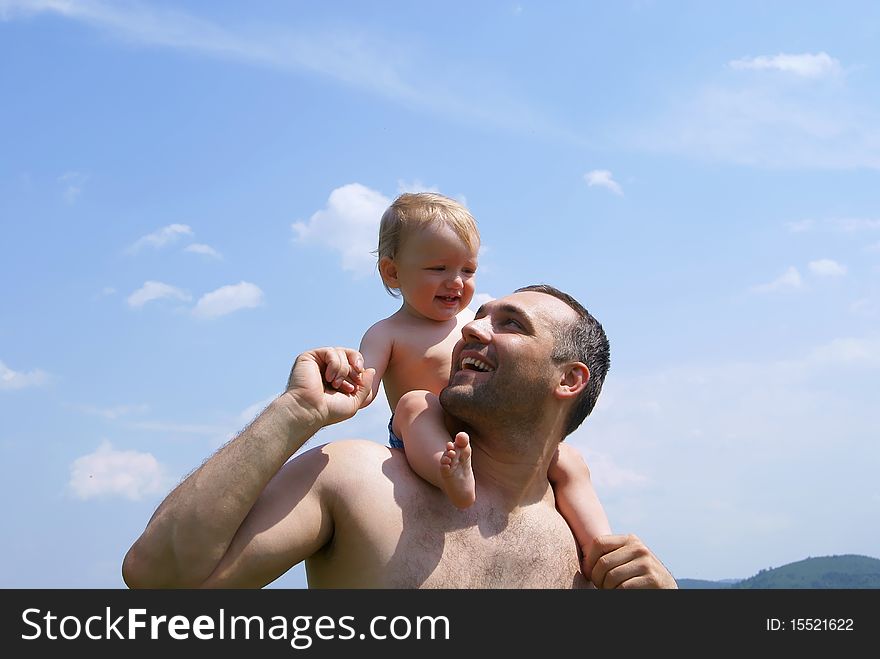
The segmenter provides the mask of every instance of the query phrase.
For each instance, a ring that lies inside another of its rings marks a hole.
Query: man
[[[304,559],[310,587],[377,588],[677,588],[675,581],[659,560],[634,536],[600,536],[581,560],[572,533],[556,507],[546,473],[560,441],[583,417],[582,396],[598,395],[603,374],[592,377],[582,359],[559,359],[561,343],[583,342],[582,324],[591,322],[604,339],[600,325],[572,298],[546,285],[526,288],[482,306],[455,346],[449,386],[440,394],[443,407],[463,424],[471,440],[477,503],[462,511],[452,506],[441,491],[415,475],[401,451],[364,440],[334,441],[289,459],[318,429],[353,416],[370,390],[374,371],[362,369],[361,354],[348,348],[322,348],[301,354],[294,364],[286,392],[273,401],[253,423],[181,483],[159,507],[124,559],[123,576],[129,587],[263,587]],[[343,381],[335,390],[325,383]]]

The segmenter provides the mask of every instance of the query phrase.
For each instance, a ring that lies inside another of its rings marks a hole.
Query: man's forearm
[[[241,434],[218,451],[178,486],[162,503],[149,522],[144,532],[127,553],[123,566],[123,577],[130,587],[154,588],[169,587],[197,587],[209,577],[225,554],[233,537],[268,482],[284,464],[322,425],[317,415],[299,407],[292,396],[285,394],[271,403]]]

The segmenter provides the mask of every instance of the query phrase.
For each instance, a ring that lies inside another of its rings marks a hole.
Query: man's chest
[[[342,570],[359,583],[356,587],[401,588],[568,588],[585,585],[579,571],[575,541],[563,520],[553,511],[547,514],[518,517],[505,517],[472,511],[463,515],[442,498],[429,498],[418,503],[405,504],[391,515],[384,516],[373,509],[369,524],[353,524],[350,535],[336,537],[339,543],[332,553],[336,567],[326,566],[328,574],[342,575]]]

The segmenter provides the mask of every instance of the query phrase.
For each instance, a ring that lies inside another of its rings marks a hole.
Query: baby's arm
[[[562,442],[548,471],[548,477],[553,487],[558,509],[569,525],[584,556],[589,555],[593,541],[596,537],[611,534],[611,529],[605,512],[592,485],[589,469],[580,454],[574,447]]]
[[[471,451],[468,435],[463,432],[456,433],[454,440],[446,425],[444,412],[437,396],[430,392],[417,390],[406,393],[400,400],[395,410],[392,429],[403,442],[407,460],[414,471],[425,480],[442,489],[455,506],[462,509],[471,506],[475,500],[475,483],[470,459]]]
[[[371,327],[362,338],[359,351],[364,358],[364,368],[374,368],[376,373],[373,379],[372,389],[362,405],[361,409],[370,404],[375,398],[390,359],[392,348],[392,339],[386,323],[381,321]]]

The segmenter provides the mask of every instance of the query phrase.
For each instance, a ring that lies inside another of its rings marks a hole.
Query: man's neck
[[[528,451],[514,450],[503,448],[500,442],[487,441],[477,438],[472,443],[473,450],[472,463],[477,486],[477,500],[488,497],[493,498],[493,504],[510,510],[540,501],[548,495],[550,486],[547,477],[547,471],[555,449],[540,452],[542,446],[534,445]],[[522,446],[522,442],[513,442],[511,446]]]

